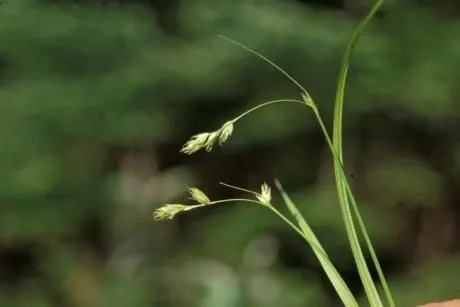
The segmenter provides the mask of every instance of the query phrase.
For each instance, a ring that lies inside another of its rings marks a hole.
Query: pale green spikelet
[[[230,137],[232,133],[234,128],[233,121],[228,121],[222,126],[221,131],[219,138],[219,144],[221,145],[226,142],[229,137]]]
[[[171,220],[179,213],[185,211],[188,207],[188,206],[181,204],[166,204],[161,207],[155,210],[153,214],[153,219],[156,220]]]
[[[200,204],[209,204],[211,201],[207,195],[202,191],[199,189],[195,187],[190,187],[189,186],[188,191],[190,195],[190,198],[194,200]]]
[[[220,131],[222,130],[219,130],[212,132],[209,136],[206,142],[205,147],[206,151],[209,152],[210,152],[218,140],[220,135]]]
[[[181,149],[180,152],[191,155],[192,154],[198,151],[207,146],[207,142],[211,134],[206,132],[207,133],[202,133],[192,136],[189,141],[186,142]]]
[[[184,144],[180,151],[181,152],[190,155],[204,148],[208,152],[212,151],[213,147],[218,141],[220,145],[226,142],[231,135],[233,131],[234,127],[234,121],[227,121],[218,130],[211,132],[206,132],[194,135]]]
[[[256,195],[257,199],[263,204],[269,206],[271,201],[271,188],[265,182],[261,187],[261,192]]]
[[[301,93],[301,96],[303,101],[306,105],[310,107],[314,107],[314,103],[313,100],[308,93]]]

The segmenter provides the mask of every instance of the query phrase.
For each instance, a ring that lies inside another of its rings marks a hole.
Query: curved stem
[[[310,244],[315,251],[315,252],[319,252],[323,257],[328,258],[329,258],[327,254],[325,253],[323,248],[310,240],[300,229],[272,205],[268,206],[265,207],[267,207],[280,218],[288,225],[294,230],[304,239]]]
[[[208,204],[214,204],[219,202],[236,201],[240,201],[238,200],[249,202],[256,203],[268,208],[273,212],[292,228],[310,244],[315,252],[316,253],[320,253],[322,257],[328,257],[324,250],[322,246],[316,242],[312,240],[298,227],[293,223],[274,207],[271,203],[267,205],[259,201],[248,199],[225,199],[227,200],[217,201]],[[230,188],[257,195],[258,193],[246,189],[231,185],[227,184],[221,182],[221,184]]]
[[[306,105],[302,101],[294,99],[277,99],[279,100],[274,100],[263,103],[252,108],[238,116],[232,120],[230,120],[234,123],[238,121],[247,115],[261,108],[272,104],[281,103],[299,103],[303,105]]]
[[[383,0],[376,0],[376,2],[364,19],[355,30],[347,46],[342,62],[338,80],[334,112],[333,142],[331,141],[314,103],[309,104],[301,103],[314,109],[322,129],[331,148],[334,159],[334,170],[338,195],[344,221],[349,241],[366,294],[372,306],[382,306],[381,300],[371,277],[359,243],[350,207],[350,201],[352,204],[353,210],[358,220],[358,223],[364,236],[380,278],[384,287],[387,298],[390,305],[395,306],[387,284],[385,280],[369,238],[344,172],[343,160],[342,137],[342,127],[343,105],[345,87],[351,54],[356,43],[360,35],[383,3]],[[259,53],[247,47],[240,43],[221,35],[220,37],[227,40],[256,55],[277,69],[287,77],[306,94],[308,93],[294,78],[276,64]],[[234,122],[255,110],[270,103],[266,103],[256,107],[236,118]],[[273,103],[282,101],[270,102]]]
[[[342,122],[343,106],[345,87],[348,74],[349,65],[352,52],[357,42],[360,35],[382,5],[384,0],[375,0],[377,1],[365,17],[360,23],[354,31],[350,40],[347,46],[345,53],[343,57],[341,66],[338,78],[335,102],[334,119],[334,134],[333,136],[335,148],[341,150],[338,150],[339,156],[339,160],[343,162],[342,151]]]
[[[191,205],[186,207],[183,211],[190,211],[199,208],[209,206],[211,205],[224,203],[241,201],[245,202],[258,203],[256,204],[260,203],[256,201],[255,200],[239,198],[235,198],[233,199],[226,199],[214,201],[212,201],[208,203]]]
[[[239,187],[222,182],[220,182],[218,183],[229,188],[241,191],[255,195],[256,195],[259,193],[249,190]]]
[[[211,202],[203,205],[203,206],[207,206],[217,204],[231,202],[239,202],[237,201],[244,202],[248,202],[253,203],[260,204],[258,201],[250,199],[239,198],[236,198],[232,199],[226,199],[214,201]]]
[[[269,59],[258,52],[248,47],[243,44],[232,39],[222,35],[218,35],[219,38],[226,40],[250,52],[257,56],[268,63],[275,68],[284,75],[291,81],[300,89],[305,93],[308,94],[308,93],[305,88],[288,73],[283,69],[275,63]]]
[[[311,245],[314,250],[319,253],[325,258],[329,258],[321,246],[319,246],[314,242],[313,242],[296,226],[287,218],[272,205],[266,205],[256,200],[241,198],[235,198],[231,199],[226,199],[214,201],[206,204],[201,204],[192,206],[187,210],[194,209],[200,207],[205,207],[211,205],[223,203],[234,202],[246,202],[255,204],[260,205],[269,209],[273,212],[294,230]]]
[[[350,307],[358,307],[356,300],[343,279],[330,260],[327,254],[314,234],[294,204],[290,199],[286,199],[287,195],[284,191],[279,181],[275,181],[283,196],[288,207],[299,223],[299,228],[281,213],[270,203],[267,205],[261,202],[258,203],[266,206],[300,235],[310,246],[321,264],[324,270],[345,306]],[[221,184],[230,188],[248,193],[257,195],[258,193],[239,187],[227,184],[221,182]]]
[[[359,212],[356,201],[353,195],[347,179],[344,172],[344,168],[342,163],[339,159],[339,156],[329,135],[316,105],[313,101],[309,106],[303,101],[295,99],[280,99],[263,103],[243,113],[232,121],[235,122],[241,119],[245,116],[263,107],[273,104],[285,102],[301,104],[306,107],[312,108],[329,146],[335,161],[340,165],[340,174],[345,185],[347,195],[350,199],[351,205],[358,222],[358,225],[364,238],[380,280],[384,289],[385,294],[391,307],[395,307],[388,284],[385,278],[377,257],[369,236],[367,233],[363,220]],[[256,195],[258,193],[246,189],[221,182],[222,185],[238,190]],[[349,209],[345,212],[348,220],[353,220]],[[351,231],[357,233],[353,225],[353,230]],[[357,244],[355,240],[353,244]]]

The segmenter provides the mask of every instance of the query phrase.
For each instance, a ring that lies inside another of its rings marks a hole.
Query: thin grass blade
[[[342,125],[343,111],[343,106],[345,87],[349,66],[352,51],[359,37],[369,22],[373,17],[383,2],[383,0],[377,0],[375,4],[367,15],[354,31],[352,37],[349,42],[345,53],[343,59],[339,75],[336,94],[336,98],[334,110],[333,137],[333,143],[334,151],[337,157],[334,161],[334,170],[338,195],[351,248],[357,265],[358,271],[371,306],[383,306],[383,304],[370,274],[360,246],[353,220],[352,214],[350,208],[350,203],[344,178],[342,175],[343,161],[342,134],[343,124]],[[359,223],[362,232],[365,233],[365,229],[361,223]],[[374,263],[377,258],[373,258]]]
[[[287,207],[296,220],[299,226],[305,240],[309,243],[333,286],[345,306],[350,307],[358,306],[359,305],[345,282],[331,262],[326,253],[313,231],[304,218],[293,201],[285,191],[281,184],[278,180],[275,180],[275,184],[279,191]]]

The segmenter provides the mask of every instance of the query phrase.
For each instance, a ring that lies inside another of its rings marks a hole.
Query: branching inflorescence
[[[193,135],[179,151],[189,155],[204,149],[210,153],[217,143],[223,145],[233,133],[234,127],[239,120],[261,108],[280,103],[294,103],[312,110],[319,124],[334,159],[334,168],[339,201],[349,242],[363,286],[365,292],[370,305],[379,307],[384,305],[371,276],[363,254],[358,236],[357,228],[363,237],[371,256],[385,294],[388,306],[394,306],[393,299],[360,214],[353,194],[344,171],[344,167],[342,155],[342,122],[344,93],[351,53],[358,38],[384,1],[378,0],[354,32],[345,52],[338,80],[334,113],[334,119],[333,138],[330,137],[321,117],[317,106],[305,88],[289,74],[276,64],[259,53],[240,43],[224,36],[220,37],[254,54],[268,63],[282,73],[300,89],[300,99],[281,99],[264,102],[226,122],[217,130]],[[193,205],[177,204],[166,204],[153,212],[153,219],[158,220],[171,220],[178,214],[200,208],[218,204],[236,202],[244,202],[259,205],[270,210],[304,239],[309,244],[344,305],[349,306],[359,306],[356,299],[345,282],[332,263],[326,252],[294,202],[285,191],[279,181],[275,179],[275,185],[280,193],[284,202],[292,216],[293,221],[281,213],[272,203],[271,187],[265,182],[258,192],[224,183],[220,183],[229,188],[245,193],[248,198],[237,198],[217,200],[212,200],[202,191],[195,187],[188,188],[190,198],[197,203]],[[356,228],[354,219],[358,222]]]

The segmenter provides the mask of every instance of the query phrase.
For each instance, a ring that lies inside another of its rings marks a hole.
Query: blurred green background
[[[263,100],[299,97],[299,90],[275,70],[256,57],[216,37],[220,33],[256,49],[290,72],[309,90],[330,128],[335,86],[342,53],[354,27],[372,3],[366,0],[123,0],[3,0],[0,11],[0,306],[40,307],[51,306],[197,306],[201,307],[264,306],[341,306],[309,247],[266,210],[239,203],[198,210],[169,222],[153,223],[152,211],[164,203],[184,202],[187,185],[197,185],[215,199],[240,195],[218,185],[219,180],[254,189],[278,177],[296,201],[355,293],[363,296],[344,231],[335,190],[330,153],[311,112],[294,105],[272,106],[244,119],[235,128],[234,134],[223,148],[188,156],[177,152],[190,135],[219,128],[222,123]],[[458,0],[389,0],[357,46],[353,56],[344,116],[344,142],[347,171],[399,307],[413,305],[460,296],[460,6]]]

